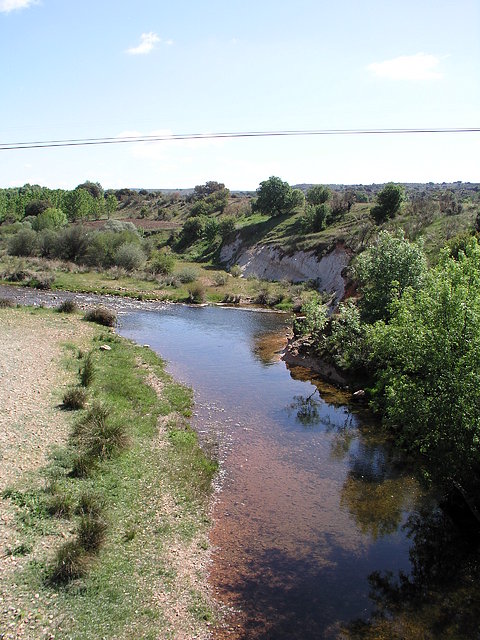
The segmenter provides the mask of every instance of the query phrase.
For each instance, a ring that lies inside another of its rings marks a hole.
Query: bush
[[[149,270],[151,273],[163,275],[168,275],[172,273],[175,265],[175,259],[173,255],[169,252],[165,251],[154,251],[150,259]]]
[[[191,284],[188,288],[188,301],[195,304],[200,304],[205,302],[205,289],[203,285],[199,282]]]
[[[55,248],[55,255],[67,261],[78,262],[84,258],[88,245],[88,236],[84,228],[80,225],[73,225],[62,230],[57,237],[57,245]]]
[[[57,306],[57,311],[63,313],[72,313],[76,311],[77,311],[78,307],[77,303],[73,300],[72,299],[68,299],[63,301]]]
[[[9,308],[14,307],[14,303],[10,300],[6,298],[0,298],[0,308]]]
[[[32,228],[36,231],[40,231],[46,229],[57,229],[66,226],[68,222],[66,214],[60,209],[52,208],[48,208],[33,219]]]
[[[83,409],[86,403],[87,397],[85,390],[77,387],[73,387],[66,391],[63,397],[63,408],[70,410],[74,410]]]
[[[216,286],[222,286],[226,284],[228,278],[226,273],[222,272],[218,272],[214,274],[213,279]]]
[[[183,284],[191,283],[191,282],[195,281],[198,276],[198,272],[195,268],[191,267],[185,267],[178,271],[175,275],[176,279]]]
[[[101,307],[97,307],[86,312],[84,318],[86,321],[95,322],[98,324],[109,327],[113,327],[116,325],[117,319],[115,312]]]
[[[230,274],[234,277],[236,278],[241,276],[242,274],[242,270],[240,266],[236,264],[237,265],[233,265],[230,269]]]
[[[114,258],[114,263],[118,266],[130,271],[140,268],[145,262],[146,258],[145,254],[138,244],[129,242],[123,244],[115,251]]]
[[[38,248],[36,232],[31,229],[22,229],[11,237],[8,243],[8,254],[16,256],[31,256],[35,254]]]
[[[54,277],[50,275],[40,275],[33,277],[28,281],[27,286],[41,290],[50,290],[54,281]]]

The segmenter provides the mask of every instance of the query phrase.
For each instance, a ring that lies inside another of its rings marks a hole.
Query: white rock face
[[[345,289],[344,279],[341,274],[343,270],[349,263],[350,255],[343,247],[337,247],[329,254],[319,259],[313,252],[297,252],[292,255],[285,255],[280,248],[266,245],[257,245],[241,253],[239,238],[233,243],[222,249],[221,257],[223,261],[231,263],[237,253],[236,261],[245,276],[252,275],[268,280],[280,280],[284,279],[293,282],[298,282],[313,279],[318,279],[320,283],[319,289],[336,294],[337,302],[343,297]]]

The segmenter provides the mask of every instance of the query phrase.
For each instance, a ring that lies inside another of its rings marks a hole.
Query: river
[[[403,528],[420,495],[416,481],[405,470],[377,433],[378,429],[346,403],[349,397],[310,377],[309,372],[300,368],[288,369],[276,353],[285,337],[286,315],[211,307],[196,308],[170,306],[160,312],[132,311],[120,315],[119,334],[148,345],[168,360],[172,375],[195,388],[194,425],[205,441],[218,447],[225,477],[215,508],[211,540],[214,547],[211,581],[220,600],[237,611],[227,628],[217,632],[217,638],[339,638],[341,626],[353,619],[368,617],[371,611],[368,576],[376,571],[409,572],[409,541]]]

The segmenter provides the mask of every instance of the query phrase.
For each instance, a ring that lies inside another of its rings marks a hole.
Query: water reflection
[[[371,590],[370,596],[376,606],[370,621],[359,620],[349,625],[345,630],[347,637],[353,640],[379,640],[383,638],[414,640],[421,638],[427,640],[471,640],[480,638],[480,560],[477,536],[469,536],[455,524],[445,511],[427,503],[420,509],[411,514],[404,526],[405,531],[413,543],[410,550],[411,570],[409,574],[401,571],[397,573],[376,571],[369,575]]]

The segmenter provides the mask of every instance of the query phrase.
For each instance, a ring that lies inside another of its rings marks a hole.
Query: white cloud
[[[150,53],[161,40],[157,34],[152,32],[141,34],[140,43],[137,47],[133,47],[126,50],[126,52],[132,55],[142,55]]]
[[[23,9],[38,3],[38,0],[0,0],[0,12],[7,13],[16,10]]]
[[[400,56],[393,59],[371,64],[367,66],[368,70],[378,77],[396,80],[425,80],[440,79],[444,76],[437,69],[440,59],[432,54],[418,53],[417,54],[408,56]]]

